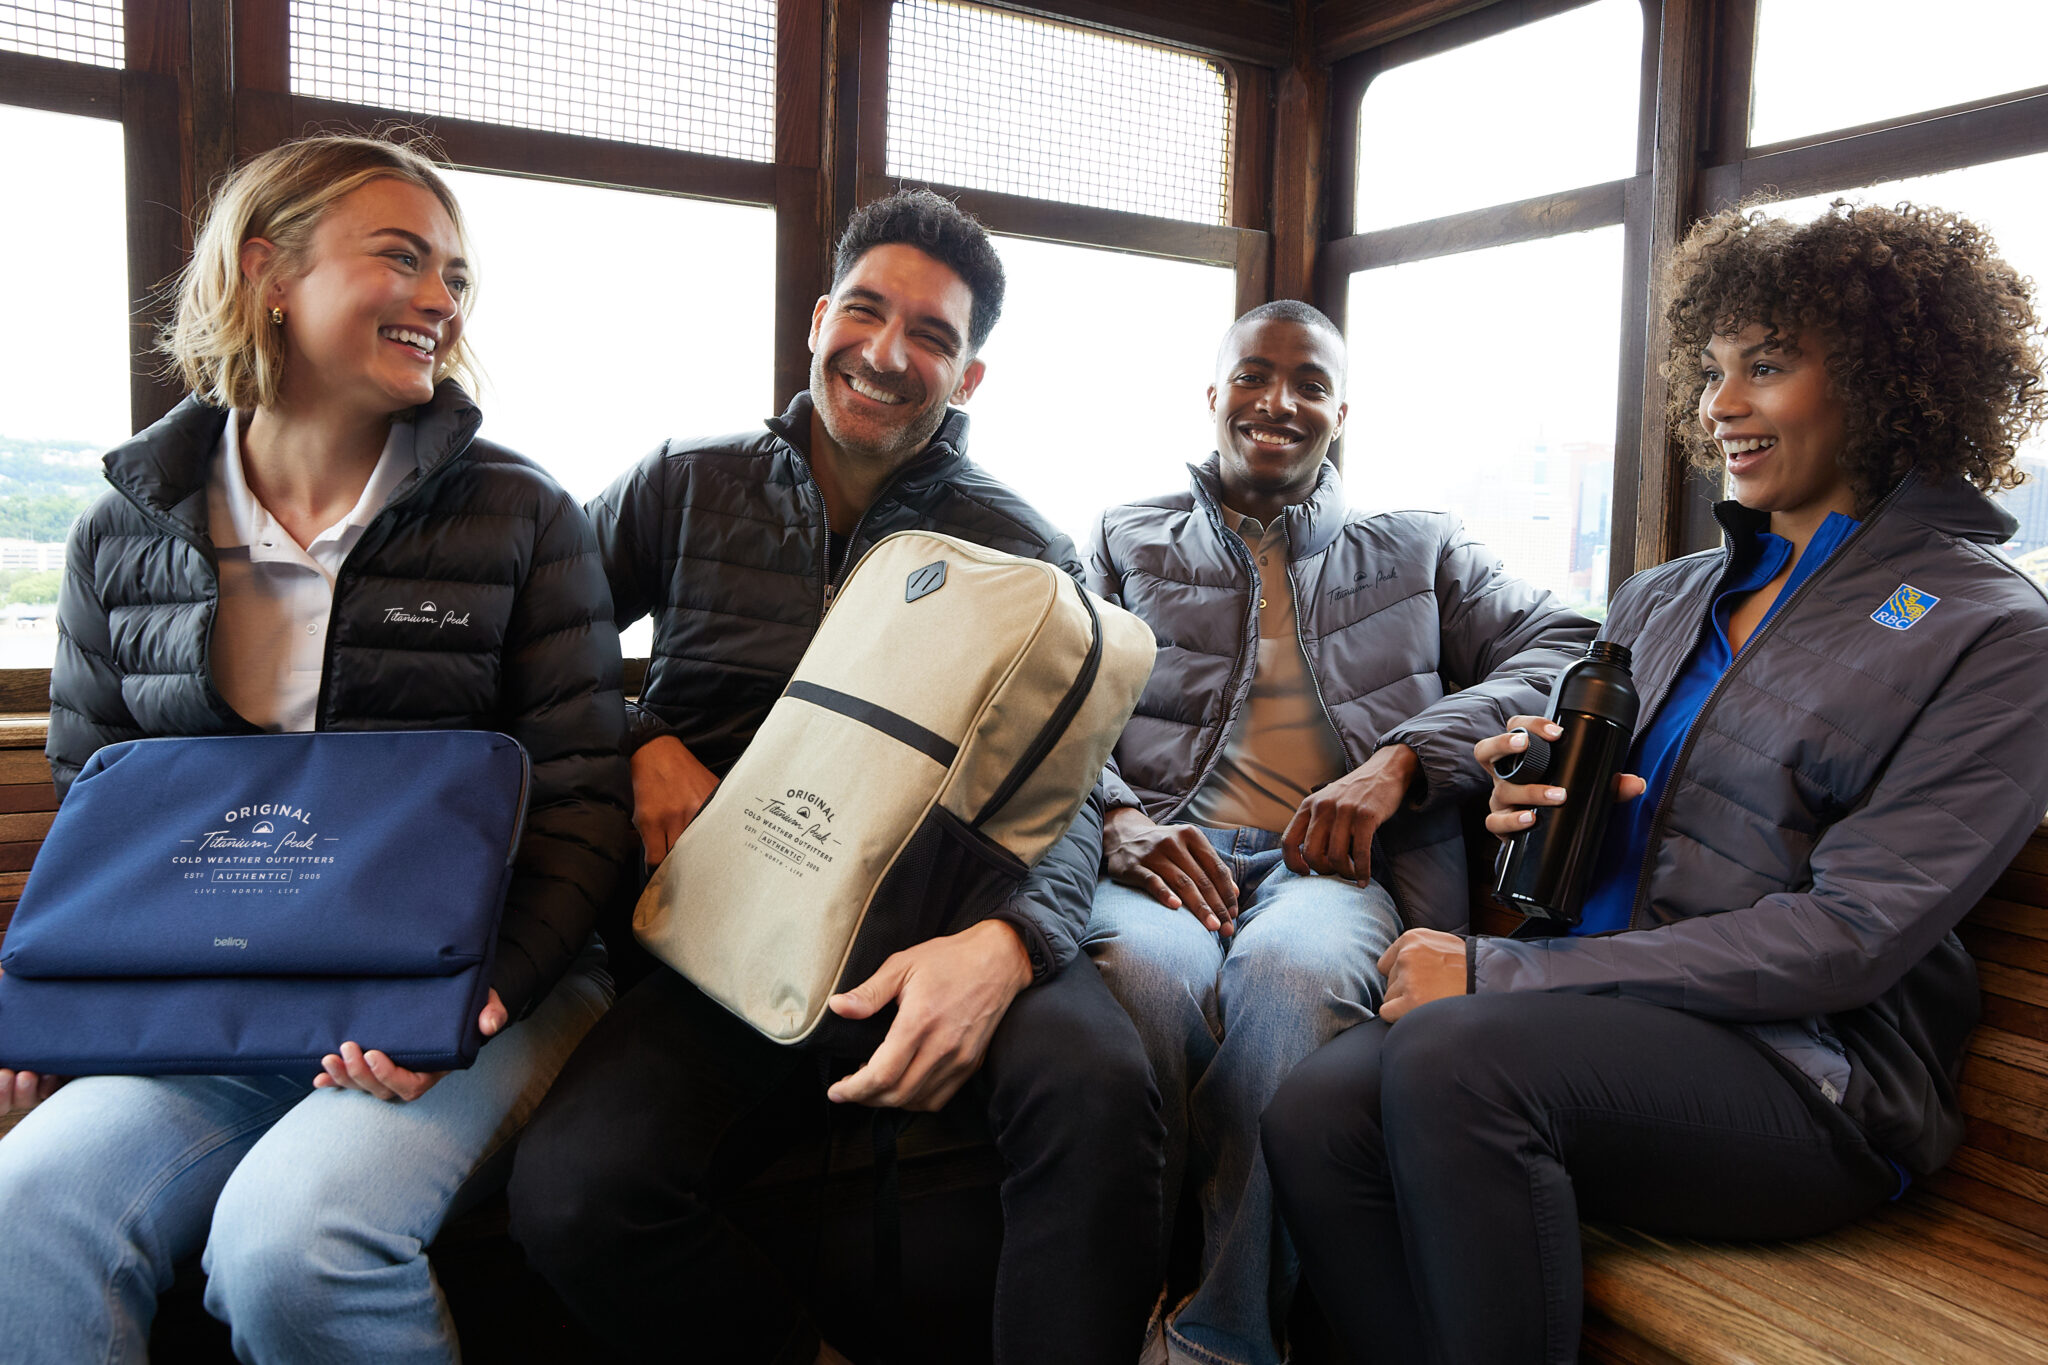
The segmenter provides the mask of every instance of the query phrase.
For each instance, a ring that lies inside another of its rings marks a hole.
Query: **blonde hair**
[[[332,203],[373,180],[392,178],[412,183],[434,194],[452,220],[464,257],[472,257],[463,218],[453,193],[424,152],[430,146],[421,137],[398,132],[389,137],[354,134],[319,134],[292,141],[262,154],[232,173],[214,195],[196,238],[192,258],[175,282],[175,312],[157,342],[175,376],[193,393],[218,406],[247,409],[275,404],[280,395],[284,354],[282,328],[273,325],[263,300],[272,281],[307,269],[315,229]],[[434,381],[452,377],[474,389],[475,365],[463,337],[436,354]],[[241,247],[252,238],[264,238],[277,248],[260,277],[245,280],[241,266]],[[467,313],[473,287],[461,300]]]

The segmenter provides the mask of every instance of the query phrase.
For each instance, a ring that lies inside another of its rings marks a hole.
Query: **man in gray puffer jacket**
[[[1295,1271],[1257,1146],[1259,1113],[1292,1065],[1375,1008],[1383,982],[1376,962],[1406,924],[1462,930],[1468,901],[1458,800],[1487,786],[1471,747],[1519,711],[1541,711],[1553,675],[1593,637],[1594,625],[1513,576],[1441,512],[1349,512],[1337,473],[1323,458],[1343,423],[1344,341],[1324,314],[1286,301],[1252,310],[1226,334],[1211,395],[1219,454],[1194,470],[1191,491],[1108,509],[1090,553],[1092,586],[1147,621],[1161,643],[1152,679],[1118,746],[1104,834],[1105,864],[1085,945],[1147,1042],[1168,1127],[1168,1216],[1184,1164],[1196,1169],[1204,1227],[1203,1284],[1148,1339],[1148,1357],[1276,1365]]]

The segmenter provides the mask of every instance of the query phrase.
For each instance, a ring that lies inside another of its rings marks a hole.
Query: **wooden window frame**
[[[889,29],[895,0],[838,0],[846,45],[841,47],[838,126],[852,153],[839,159],[841,200],[853,207],[907,186],[924,186],[956,201],[993,233],[1231,268],[1238,313],[1269,299],[1274,241],[1268,208],[1273,111],[1272,69],[1258,63],[1284,58],[1291,20],[1279,7],[1267,5],[1124,3],[1009,4],[999,0],[963,0],[968,3],[1089,30],[1108,32],[1205,56],[1216,62],[1229,82],[1233,111],[1228,223],[1206,224],[887,175]]]
[[[1317,8],[1311,37],[1319,59],[1332,64],[1331,170],[1325,216],[1331,228],[1316,252],[1316,300],[1341,324],[1351,274],[1359,270],[1621,223],[1625,229],[1623,335],[1611,508],[1610,591],[1639,569],[1718,542],[1709,486],[1670,441],[1663,418],[1668,389],[1655,362],[1668,348],[1668,334],[1651,307],[1651,283],[1692,222],[1769,186],[1788,197],[1855,189],[1876,181],[1936,173],[2048,151],[2048,85],[1767,145],[1747,144],[1758,0],[1643,0],[1644,47],[1636,174],[1624,179],[1361,234],[1351,233],[1358,159],[1358,113],[1367,85],[1380,71],[1581,6],[1591,0],[1328,0]]]

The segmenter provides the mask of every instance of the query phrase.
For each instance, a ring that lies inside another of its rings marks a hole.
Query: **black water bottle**
[[[1509,837],[1501,857],[1495,891],[1511,909],[1523,915],[1575,926],[1597,860],[1613,803],[1616,776],[1624,770],[1638,714],[1638,698],[1629,669],[1630,650],[1615,642],[1598,640],[1557,675],[1547,716],[1563,730],[1555,741],[1527,732],[1527,749],[1494,762],[1495,772],[1506,782],[1563,787],[1568,795],[1561,806],[1538,808],[1533,825]]]

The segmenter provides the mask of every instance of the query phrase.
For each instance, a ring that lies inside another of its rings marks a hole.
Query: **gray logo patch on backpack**
[[[933,562],[913,572],[906,580],[905,603],[913,603],[937,591],[945,585],[947,565],[944,560]]]

